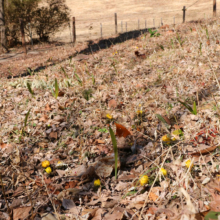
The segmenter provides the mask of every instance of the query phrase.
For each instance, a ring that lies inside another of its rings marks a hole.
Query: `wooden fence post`
[[[75,21],[75,17],[72,17],[72,34],[73,40],[73,44],[75,44],[76,40],[76,34]]]
[[[115,34],[117,34],[117,13],[115,13]]]
[[[102,37],[102,23],[100,23],[100,27],[101,39]]]
[[[173,18],[174,28],[175,26],[175,17],[173,17]]]
[[[161,26],[163,26],[163,22],[161,17]]]
[[[138,18],[138,30],[140,30],[140,20]]]
[[[145,30],[147,27],[147,21],[145,19]]]
[[[33,43],[32,34],[31,25],[32,24],[28,23],[29,32],[31,40],[31,44],[33,48]]]
[[[153,19],[153,25],[155,29],[155,19]]]
[[[121,21],[121,31],[123,34],[123,21]]]
[[[185,23],[185,15],[186,7],[184,5],[182,11],[183,9],[183,23]]]
[[[20,28],[22,39],[22,43],[24,50],[25,55],[27,55],[27,52],[25,40],[24,27],[24,23],[22,18],[19,19],[20,24]]]
[[[213,17],[216,17],[216,0],[213,0]]]
[[[127,31],[127,21],[126,23],[126,33]]]

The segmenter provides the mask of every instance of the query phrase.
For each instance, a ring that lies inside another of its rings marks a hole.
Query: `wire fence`
[[[183,23],[183,11],[185,7],[185,17],[186,21],[196,20],[205,18],[206,19],[212,17],[213,15],[214,6],[212,4],[208,4],[204,8],[204,3],[198,4],[203,0],[198,0],[187,6],[179,9],[174,10],[170,10],[158,11],[156,13],[152,11],[146,10],[139,13],[117,14],[117,33],[123,33],[131,31],[147,29],[148,28],[158,28],[163,25],[167,25],[174,26]],[[76,17],[76,27],[75,25],[76,33],[76,38],[78,42],[93,40],[101,38],[111,37],[116,34],[115,29],[115,18],[114,14],[108,15],[102,17],[90,18],[83,19]],[[68,28],[59,33],[55,35],[55,39],[59,41],[71,42],[73,41],[72,30],[72,24],[70,24]],[[194,9],[199,7],[202,6],[202,10]]]
[[[89,41],[102,38],[112,37],[118,34],[134,31],[142,30],[150,28],[158,28],[164,25],[168,25],[173,28],[175,25],[183,23],[183,19],[184,11],[185,9],[185,21],[197,20],[205,18],[206,19],[212,17],[214,13],[214,4],[205,4],[203,0],[198,0],[187,6],[182,6],[182,8],[171,10],[167,7],[163,9],[164,8],[157,9],[157,12],[151,11],[144,9],[140,12],[128,13],[117,13],[117,28],[115,25],[115,14],[109,15],[105,12],[106,16],[89,17],[89,15],[84,16],[87,18],[75,17],[74,26],[76,37],[77,42],[82,42]],[[52,39],[57,41],[64,42],[74,42],[73,22],[70,22],[68,26],[60,32],[56,33]],[[32,38],[31,25],[30,23],[29,26],[25,27],[26,31],[26,40],[33,44]],[[202,10],[200,9],[202,5]]]

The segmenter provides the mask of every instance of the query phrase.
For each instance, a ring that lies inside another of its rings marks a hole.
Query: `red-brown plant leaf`
[[[111,108],[116,108],[117,106],[117,102],[113,99],[108,102],[108,107]]]
[[[191,153],[188,153],[188,155],[190,155],[195,156],[193,155],[198,156],[202,154],[207,154],[215,150],[218,146],[211,146],[213,147],[209,147],[205,149],[195,152]]]
[[[124,137],[125,138],[129,135],[131,135],[131,133],[127,130],[128,129],[123,126],[123,125],[115,123],[116,127],[116,136],[120,137]]]

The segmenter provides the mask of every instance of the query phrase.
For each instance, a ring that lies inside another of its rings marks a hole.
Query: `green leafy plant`
[[[69,77],[64,68],[61,66],[61,68],[60,66],[61,70],[64,74],[66,78],[70,78]]]
[[[117,179],[117,169],[118,155],[118,151],[116,138],[114,133],[110,125],[109,127],[109,131],[111,138],[113,146],[114,151],[115,165],[115,179]]]
[[[160,33],[157,33],[157,30],[154,30],[154,31],[150,29],[148,29],[149,33],[150,33],[150,37],[159,37],[160,35]]]
[[[200,44],[199,49],[201,55],[202,53],[202,42],[200,42]]]
[[[25,117],[24,125],[24,129],[27,125],[27,123],[30,112],[31,109],[30,108]]]
[[[184,40],[182,40],[182,39],[177,32],[177,40],[182,48],[184,42],[186,41]]]
[[[219,218],[218,217],[220,216],[220,212],[209,211],[206,215],[204,219],[205,220],[211,220],[209,219],[216,220],[214,219],[218,220]]]
[[[59,88],[58,83],[56,77],[55,80],[55,91],[53,92],[53,96],[57,99],[59,92]]]
[[[84,98],[88,101],[89,101],[89,100],[92,96],[92,90],[91,89],[87,89],[82,92],[84,93],[82,93]]]
[[[21,132],[21,136],[23,133],[24,135],[24,129],[26,128],[28,119],[30,112],[31,109],[29,109],[29,110],[25,116],[24,124],[22,129]],[[20,135],[19,139],[20,141],[21,137]]]
[[[27,82],[27,87],[29,91],[32,95],[33,97],[34,93],[29,82]]]
[[[96,83],[94,75],[92,75],[92,79],[93,85],[95,85],[95,81]]]
[[[108,130],[105,128],[101,128],[97,130],[100,132],[103,133],[108,133]]]
[[[78,82],[82,87],[83,83],[83,82],[77,74],[76,73],[74,74]]]
[[[174,42],[172,38],[171,41],[172,49],[174,49]]]
[[[197,110],[196,103],[194,100],[193,107],[193,108],[188,104],[185,102],[183,102],[179,100],[177,101],[180,103],[188,109],[192,114],[197,115]]]
[[[161,44],[157,44],[157,46],[158,46],[163,50],[164,50],[164,46]]]
[[[206,36],[209,41],[209,35],[207,27],[206,29]]]
[[[170,127],[170,126],[166,121],[160,114],[156,114],[156,116],[165,126],[165,127],[169,129]]]

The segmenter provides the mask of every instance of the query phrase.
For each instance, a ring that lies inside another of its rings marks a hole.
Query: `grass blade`
[[[55,91],[54,95],[57,100],[57,98],[59,93],[59,89],[57,79],[55,77]]]
[[[64,68],[61,66],[61,69],[64,74],[66,77],[67,78],[69,78]]]
[[[82,86],[83,82],[82,84],[82,81],[79,76],[75,73],[76,74],[74,74],[79,84]]]
[[[117,141],[116,140],[115,135],[110,125],[109,127],[109,131],[111,138],[113,146],[114,151],[115,163],[115,179],[117,179],[117,169],[118,155]]]
[[[185,107],[186,107],[192,114],[193,110],[190,105],[189,105],[186,103],[179,100],[177,101],[180,103]]]
[[[156,116],[163,124],[164,122],[164,124],[166,127],[167,128],[171,127],[170,126],[166,121],[160,114],[156,114]]]
[[[194,115],[197,115],[197,111],[196,102],[194,101],[193,105],[193,109]]]
[[[195,103],[194,101],[193,108],[189,105],[186,103],[179,100],[177,101],[180,103],[188,109],[192,114],[196,115],[197,113],[196,106],[195,107],[195,112],[194,109],[194,104],[197,105]]]
[[[30,86],[29,82],[27,82],[27,87],[29,91],[33,96],[34,94],[34,93],[32,89],[31,88],[31,84]]]
[[[30,108],[25,117],[24,126],[25,128],[27,125],[27,123],[29,115],[31,109]]]

